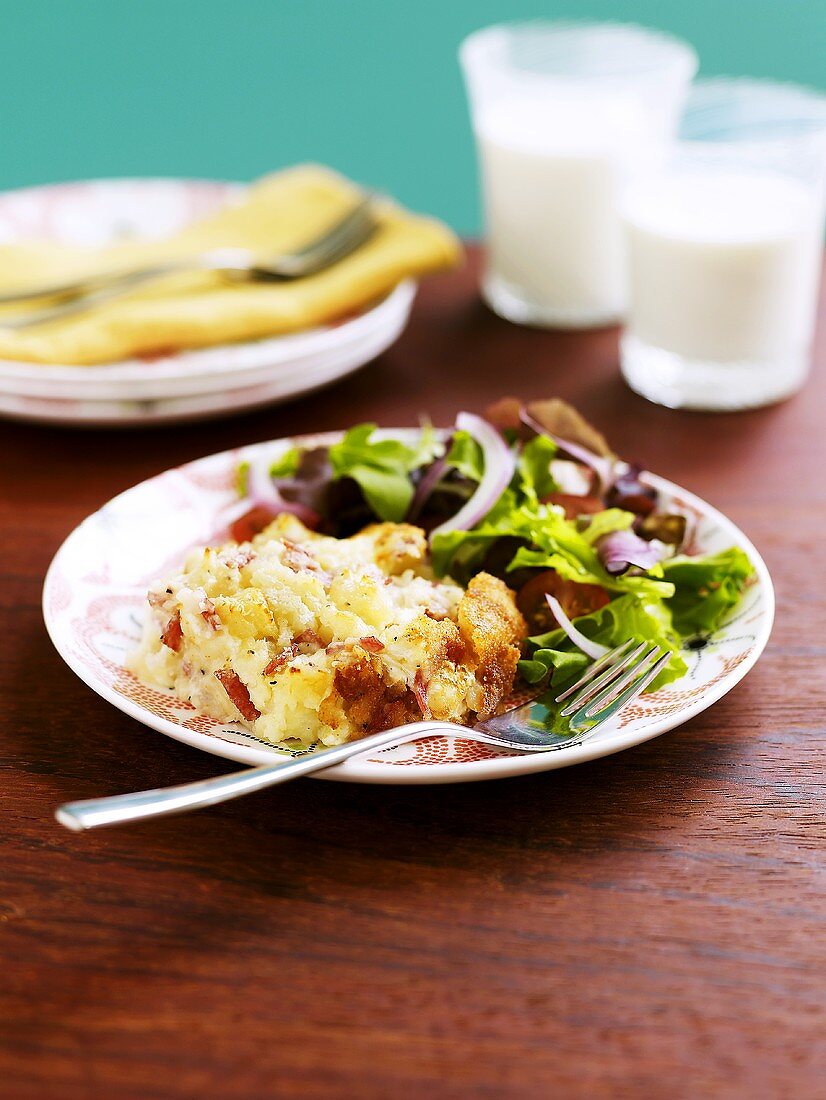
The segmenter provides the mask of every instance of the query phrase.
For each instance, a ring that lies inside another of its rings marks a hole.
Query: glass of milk
[[[826,97],[792,86],[749,80],[711,80],[697,83],[689,96],[681,138],[666,162],[630,181],[621,204],[626,225],[631,296],[627,329],[622,339],[622,372],[632,388],[650,400],[670,407],[721,410],[755,407],[780,400],[800,389],[808,373],[821,265],[826,191]]]
[[[594,327],[616,322],[624,315],[627,303],[627,278],[622,230],[617,207],[618,193],[629,169],[659,158],[676,133],[679,115],[698,62],[692,49],[676,39],[632,25],[533,22],[489,27],[468,37],[460,49],[479,155],[487,244],[483,295],[498,314],[518,323],[557,327]]]

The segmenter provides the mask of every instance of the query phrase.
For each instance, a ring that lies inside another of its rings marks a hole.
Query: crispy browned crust
[[[410,626],[410,639],[422,657],[412,689],[390,684],[383,678],[380,658],[356,644],[335,671],[333,687],[318,709],[322,722],[334,729],[348,723],[355,737],[426,718],[436,717],[459,722],[468,721],[466,709],[456,710],[456,700],[464,697],[469,671],[479,686],[480,701],[477,712],[482,718],[493,714],[512,691],[520,652],[519,643],[526,633],[526,624],[515,603],[514,595],[501,580],[483,572],[472,579],[458,606],[458,623],[421,616]]]
[[[514,594],[501,580],[487,573],[481,573],[472,578],[458,606],[458,621],[461,634],[474,656],[476,663],[476,677],[483,691],[483,702],[478,713],[483,718],[490,716],[511,691],[515,680],[517,662],[520,656],[520,643],[527,633],[526,624],[515,603]]]
[[[414,693],[401,687],[389,687],[383,680],[376,662],[367,654],[359,656],[335,670],[334,689],[322,703],[319,712],[321,719],[332,728],[336,728],[344,715],[353,728],[353,739],[378,731],[420,720],[421,712]]]
[[[422,614],[409,628],[410,636],[426,655],[419,669],[423,682],[428,683],[437,676],[446,661],[458,663],[466,658],[466,646],[455,623],[448,619],[438,621]]]

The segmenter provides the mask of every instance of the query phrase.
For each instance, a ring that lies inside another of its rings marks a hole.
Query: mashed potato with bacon
[[[291,515],[282,514],[250,542],[192,551],[181,574],[153,585],[149,592],[150,613],[142,642],[129,664],[136,675],[190,700],[202,712],[223,721],[238,722],[266,741],[334,744],[425,717],[462,723],[492,714],[512,690],[525,624],[505,583],[484,573],[473,578],[465,590],[448,578],[436,581],[429,566],[424,531],[406,524],[379,523],[346,540],[314,534]]]

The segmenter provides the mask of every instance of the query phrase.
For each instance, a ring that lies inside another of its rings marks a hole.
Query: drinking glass
[[[773,403],[799,390],[808,375],[821,264],[826,182],[826,98],[802,88],[762,81],[721,79],[697,82],[689,97],[678,144],[662,165],[630,182],[621,204],[626,226],[631,295],[627,329],[622,339],[622,373],[633,390],[664,406],[711,410],[733,410]]]
[[[625,312],[628,286],[616,197],[627,170],[658,154],[675,135],[680,111],[698,63],[693,49],[678,40],[647,29],[624,25],[530,22],[489,27],[469,36],[459,49],[479,155],[487,250],[482,294],[497,313],[517,323],[562,327],[594,327],[617,321]]]

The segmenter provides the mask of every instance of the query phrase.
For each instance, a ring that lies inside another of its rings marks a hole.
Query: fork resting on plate
[[[570,718],[571,735],[562,738],[546,730],[531,718],[532,701],[470,727],[444,722],[427,721],[401,726],[317,752],[313,749],[293,753],[289,759],[238,772],[173,787],[68,803],[58,808],[55,815],[58,822],[75,831],[183,812],[215,804],[342,763],[349,758],[439,733],[452,733],[465,739],[523,753],[550,752],[577,746],[591,737],[600,726],[641,694],[670,660],[671,654],[644,642],[633,648],[631,639],[590,665],[579,679],[556,697],[556,703],[565,703],[559,714]]]
[[[373,196],[368,194],[334,224],[313,240],[298,250],[265,259],[247,249],[224,248],[212,250],[187,258],[119,272],[103,273],[68,283],[43,285],[22,291],[0,294],[0,306],[18,304],[45,299],[56,300],[59,304],[0,319],[0,328],[24,329],[82,312],[116,298],[142,285],[173,274],[199,272],[216,272],[233,281],[291,281],[317,273],[345,258],[369,240],[378,227]]]

